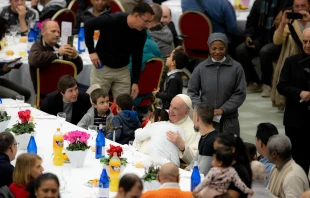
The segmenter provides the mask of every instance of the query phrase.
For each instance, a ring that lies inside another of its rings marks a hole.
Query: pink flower
[[[85,143],[87,146],[87,141],[90,137],[90,134],[89,134],[85,132],[76,130],[77,131],[72,131],[70,132],[66,135],[64,135],[64,140],[66,140],[70,143],[68,144],[76,144],[80,142],[81,143]]]

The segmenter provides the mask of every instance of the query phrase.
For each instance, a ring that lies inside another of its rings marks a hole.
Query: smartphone
[[[72,48],[73,46],[73,44],[74,36],[68,36],[67,44],[69,44]]]
[[[287,19],[302,19],[303,17],[303,15],[297,12],[287,12]]]
[[[9,65],[7,66],[11,68],[15,67],[16,64],[21,64],[23,63],[19,60],[23,57],[20,57],[15,60],[17,61],[13,61],[6,63]]]

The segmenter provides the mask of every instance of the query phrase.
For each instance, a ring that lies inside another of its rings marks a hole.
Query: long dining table
[[[71,176],[67,180],[67,188],[69,192],[60,194],[62,198],[88,198],[95,197],[93,189],[86,183],[90,180],[97,178],[99,178],[103,168],[103,166],[98,159],[95,159],[95,154],[90,148],[84,162],[84,166],[80,168],[74,168],[70,163],[66,163],[62,166],[54,166],[52,158],[53,152],[52,144],[53,136],[56,131],[56,128],[60,128],[60,123],[58,123],[56,116],[50,115],[30,106],[30,104],[24,103],[21,108],[21,110],[29,109],[34,119],[35,127],[35,140],[38,148],[37,154],[43,158],[42,166],[44,167],[44,173],[50,172],[56,174],[58,177],[62,186],[64,185],[64,181],[62,177],[62,172],[67,171],[71,171]],[[16,101],[11,99],[2,99],[6,111],[12,117],[7,127],[10,127],[17,122],[18,119],[17,114],[20,109],[16,106]],[[190,182],[191,172],[180,169],[180,188],[185,191],[190,191]],[[147,155],[134,151],[134,153],[130,152],[127,145],[121,145],[123,148],[125,154],[121,157],[125,157],[131,162],[134,156],[142,161],[150,159]],[[144,175],[144,168],[137,168],[130,163],[129,162],[122,173],[122,175],[129,173],[133,173],[141,177]],[[62,133],[78,130],[88,132],[88,131],[68,122],[64,122],[61,129]],[[106,139],[106,145],[120,145],[117,143],[107,139]],[[25,150],[18,150],[16,158],[22,153],[28,152]],[[116,193],[110,191],[110,197],[115,197]],[[11,163],[15,165],[15,160]],[[66,141],[64,149],[67,145]]]

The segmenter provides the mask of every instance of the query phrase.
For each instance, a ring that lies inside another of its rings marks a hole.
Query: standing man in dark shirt
[[[0,135],[0,188],[5,185],[8,186],[13,182],[12,180],[14,168],[11,164],[10,162],[14,160],[17,152],[17,146],[18,144],[15,139],[13,135],[9,132],[1,132]]]
[[[99,17],[94,18],[86,22],[85,27],[85,40],[89,53],[90,58],[94,66],[91,71],[90,80],[91,84],[100,84],[101,87],[107,90],[112,89],[113,97],[115,98],[122,93],[130,93],[130,83],[131,85],[131,94],[134,99],[137,96],[139,92],[138,84],[142,62],[143,49],[146,38],[146,26],[152,21],[154,13],[149,4],[145,3],[141,3],[136,5],[131,14],[121,13],[109,14]],[[100,36],[95,49],[93,38],[94,30],[100,29]],[[130,72],[128,67],[130,55],[132,56],[132,78],[130,82]]]
[[[214,109],[212,106],[205,103],[200,103],[195,106],[194,110],[193,115],[194,128],[195,132],[200,132],[201,137],[200,138],[198,146],[198,151],[190,165],[185,169],[190,171],[193,167],[195,161],[199,162],[198,163],[198,166],[200,173],[206,175],[212,167],[211,163],[213,158],[212,158],[214,151],[213,145],[215,137],[219,134],[214,128],[213,125]]]

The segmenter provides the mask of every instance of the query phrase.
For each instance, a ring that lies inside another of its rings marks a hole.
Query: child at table
[[[124,93],[125,94],[120,94],[116,99],[116,103],[117,115],[113,117],[112,122],[112,127],[116,129],[115,132],[115,141],[121,144],[128,144],[130,140],[131,141],[134,140],[134,132],[136,129],[141,127],[140,121],[139,121],[137,112],[136,111],[132,111],[133,107],[133,101],[132,97],[128,94]],[[107,134],[106,138],[112,140],[113,140],[113,132]]]
[[[216,149],[213,156],[212,167],[202,182],[194,189],[193,194],[195,198],[199,195],[204,198],[209,198],[213,197],[227,193],[227,190],[232,181],[235,186],[245,193],[252,195],[255,193],[250,189],[243,183],[238,174],[231,166],[233,159],[233,154],[230,148],[225,146]]]
[[[185,53],[178,49],[172,51],[171,55],[167,58],[166,65],[169,69],[164,85],[163,90],[162,92],[159,92],[160,88],[155,89],[152,93],[154,97],[161,99],[161,103],[162,103],[161,107],[164,109],[169,109],[170,103],[173,98],[178,94],[181,94],[183,90],[182,70],[188,63],[188,57]]]
[[[96,89],[90,93],[91,101],[92,102],[92,106],[79,122],[77,125],[80,127],[87,129],[89,125],[94,125],[99,126],[101,123],[103,126],[105,133],[109,132],[111,130],[112,124],[113,115],[110,109],[109,108],[109,97],[108,93],[104,90],[100,88]]]

